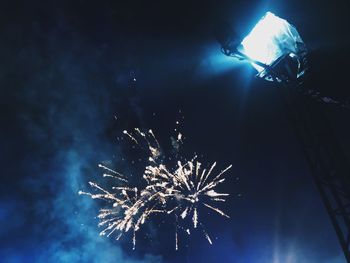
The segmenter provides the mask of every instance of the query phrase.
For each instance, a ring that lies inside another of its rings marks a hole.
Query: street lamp
[[[332,102],[341,105],[336,101],[321,96],[311,88],[306,85],[300,86],[307,71],[308,67],[306,58],[307,52],[305,45],[295,27],[268,11],[245,38],[240,39],[227,24],[218,28],[216,32],[217,39],[221,45],[221,50],[225,55],[243,60],[249,61],[257,71],[257,77],[270,81],[277,82],[279,87],[284,85],[285,89],[280,89],[289,119],[301,144],[309,165],[317,187],[342,247],[346,260],[350,263],[350,168],[346,157],[333,132],[323,108],[325,104]]]
[[[305,45],[294,26],[270,12],[267,12],[260,20],[246,37],[241,40],[228,25],[217,30],[217,38],[221,45],[221,50],[225,55],[234,57],[243,60],[248,60],[257,71],[257,76],[268,81],[274,81],[285,84],[290,84],[301,83],[304,76],[307,70],[307,62],[306,58],[307,52]]]

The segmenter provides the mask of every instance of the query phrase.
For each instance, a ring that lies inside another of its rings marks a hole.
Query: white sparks
[[[175,250],[178,250],[178,233],[176,229],[175,234]]]
[[[208,234],[205,232],[204,234],[209,243],[212,245],[212,242]]]
[[[122,132],[126,135],[137,144],[138,144],[138,141],[129,133],[125,130]]]
[[[148,132],[142,132],[139,128],[135,128],[137,138],[142,137],[143,139],[139,141],[127,131],[123,131],[128,137],[142,148],[149,150],[148,163],[145,168],[143,174],[139,177],[143,179],[145,186],[139,188],[129,185],[130,184],[124,175],[100,163],[99,167],[106,171],[102,176],[115,179],[118,185],[110,187],[111,191],[106,189],[94,182],[89,182],[90,186],[98,191],[97,193],[92,193],[81,191],[77,192],[81,195],[85,195],[89,196],[93,199],[101,199],[107,202],[107,206],[99,211],[97,218],[101,221],[97,225],[104,228],[99,234],[109,236],[113,233],[117,232],[117,241],[122,235],[130,230],[133,232],[132,242],[134,250],[136,245],[136,233],[151,216],[157,214],[170,215],[176,217],[175,232],[175,250],[178,250],[178,229],[183,229],[189,236],[192,230],[188,227],[182,227],[181,224],[185,224],[187,218],[191,218],[194,230],[200,226],[207,241],[212,244],[210,237],[204,229],[199,217],[201,207],[207,207],[222,216],[229,218],[222,210],[212,205],[211,202],[223,202],[229,194],[216,192],[215,187],[226,180],[221,176],[230,169],[231,165],[212,178],[211,175],[216,165],[216,161],[211,165],[209,171],[205,169],[201,170],[201,163],[197,161],[196,154],[191,160],[186,162],[178,160],[179,158],[172,158],[168,160],[175,160],[175,166],[170,168],[162,161],[166,158],[159,158],[162,153],[158,142],[152,130],[148,130]],[[182,134],[178,133],[177,141],[182,141]],[[147,148],[141,147],[147,142]]]
[[[198,220],[198,216],[197,209],[196,207],[194,211],[193,218],[194,228],[197,228]]]
[[[231,218],[229,216],[224,213],[224,212],[217,208],[211,206],[205,203],[204,204],[205,206],[209,208],[223,216],[228,217],[226,218]]]

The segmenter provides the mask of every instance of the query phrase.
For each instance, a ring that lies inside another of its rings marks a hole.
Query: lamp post
[[[337,235],[346,259],[350,263],[350,169],[346,158],[330,127],[327,118],[320,100],[314,100],[312,90],[307,88],[303,81],[308,72],[307,51],[305,45],[295,27],[284,20],[271,13],[267,12],[243,40],[239,39],[228,25],[218,28],[216,33],[218,41],[221,45],[221,50],[225,55],[250,62],[257,71],[257,77],[268,81],[275,82],[280,90],[289,120],[293,127],[300,142],[310,167],[314,180]]]

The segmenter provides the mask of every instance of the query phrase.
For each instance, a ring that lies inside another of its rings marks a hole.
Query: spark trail
[[[134,187],[130,186],[126,176],[102,164],[98,166],[107,172],[102,176],[112,178],[118,185],[107,189],[94,182],[89,182],[90,186],[95,189],[97,193],[79,191],[79,194],[87,195],[94,199],[100,199],[106,201],[107,206],[99,210],[98,218],[100,221],[98,226],[104,228],[99,234],[109,236],[115,232],[117,240],[125,233],[132,231],[133,239],[133,249],[135,249],[136,241],[136,232],[140,230],[141,226],[155,214],[174,215],[175,221],[175,249],[178,250],[178,230],[184,230],[189,236],[191,232],[188,225],[183,226],[187,221],[191,222],[191,226],[195,229],[199,227],[202,231],[204,236],[211,245],[212,243],[210,237],[206,231],[200,219],[199,214],[201,207],[205,207],[224,217],[230,217],[214,204],[220,202],[225,202],[229,193],[220,193],[215,190],[217,186],[225,181],[224,175],[232,166],[232,164],[214,176],[213,175],[216,162],[211,165],[209,169],[202,169],[202,165],[195,156],[189,161],[185,161],[177,160],[174,166],[169,168],[163,161],[161,148],[157,139],[152,130],[144,132],[138,128],[134,128],[134,133],[123,130],[123,133],[129,137],[133,143],[140,145],[142,139],[147,146],[148,150],[148,163],[144,170],[142,179],[146,182],[144,187]],[[178,150],[178,145],[182,144],[183,136],[178,132],[176,150]]]

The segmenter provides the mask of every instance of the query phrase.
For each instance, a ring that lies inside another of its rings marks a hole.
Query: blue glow
[[[281,56],[287,53],[298,53],[298,43],[303,43],[303,42],[295,28],[285,20],[278,17],[271,12],[267,12],[255,26],[249,34],[245,37],[241,43],[244,49],[244,53],[252,59],[263,63],[269,65]],[[252,64],[258,72],[262,72],[263,68],[253,63]]]
[[[218,76],[226,74],[229,72],[232,72],[232,70],[244,70],[245,74],[242,77],[247,81],[251,79],[251,76],[247,76],[251,74],[251,70],[250,63],[246,61],[233,60],[232,58],[225,55],[220,52],[217,52],[217,47],[216,43],[206,47],[201,56],[202,58],[196,69],[195,74],[197,80],[201,82],[206,81]],[[249,65],[249,67],[246,66]],[[241,75],[236,76],[242,76]]]

